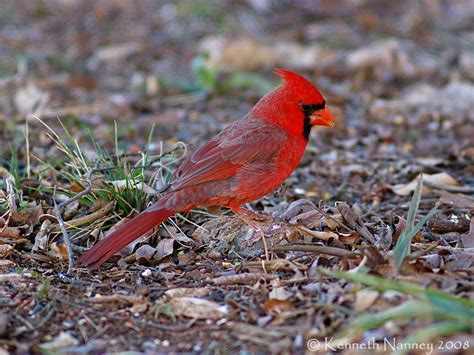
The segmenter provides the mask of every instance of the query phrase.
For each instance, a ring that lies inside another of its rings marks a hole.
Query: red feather
[[[96,268],[106,261],[113,255],[138,238],[177,212],[163,209],[159,209],[154,211],[148,212],[144,211],[123,226],[119,229],[113,232],[105,238],[97,243],[94,247],[85,253],[78,259],[77,264],[78,267],[85,267]]]

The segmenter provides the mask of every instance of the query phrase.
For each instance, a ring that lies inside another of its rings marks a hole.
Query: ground
[[[131,351],[152,352],[231,353],[242,351],[256,353],[352,352],[366,344],[370,351],[469,352],[473,342],[474,160],[474,32],[474,3],[470,1],[204,1],[181,2],[108,0],[94,1],[65,0],[7,1],[0,3],[0,348],[5,353],[49,352],[90,353]],[[198,210],[174,217],[121,252],[98,270],[74,269],[68,274],[68,253],[59,222],[64,221],[76,258],[110,230],[160,197],[156,192],[164,185],[181,158],[248,111],[263,94],[279,84],[272,68],[287,68],[303,74],[321,89],[336,119],[336,128],[314,128],[302,163],[280,189],[247,207],[270,217],[257,222],[267,229],[268,261],[261,241],[247,247],[253,231],[228,211]]]

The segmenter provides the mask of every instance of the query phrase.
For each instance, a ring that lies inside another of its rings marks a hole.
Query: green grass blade
[[[420,174],[420,176],[411,201],[407,217],[407,230],[413,228],[416,215],[419,205],[421,199],[421,195],[423,184],[423,175]]]
[[[397,268],[400,268],[406,256],[410,254],[410,247],[412,239],[421,228],[427,221],[433,215],[437,208],[436,206],[424,217],[415,225],[414,223],[417,211],[419,206],[423,184],[423,177],[421,174],[415,189],[411,203],[409,209],[407,219],[407,225],[405,230],[401,234],[398,239],[397,243],[394,249],[393,257]]]
[[[409,254],[411,241],[416,234],[422,227],[433,215],[437,209],[437,206],[434,206],[429,212],[426,216],[422,217],[420,221],[416,225],[410,229],[407,229],[403,232],[401,234],[394,249],[394,255],[393,255],[395,262],[396,267],[400,268],[406,256]]]
[[[414,222],[421,198],[421,193],[423,185],[423,177],[421,174],[419,179],[412,198],[408,212],[407,219],[407,224],[405,229],[400,236],[395,247],[394,254],[395,262],[397,267],[400,267],[404,259],[410,252],[410,245],[411,239],[408,235],[408,232],[412,231],[414,227]],[[413,235],[417,234],[415,232]]]
[[[440,337],[458,334],[464,332],[470,332],[470,327],[469,323],[455,322],[443,322],[441,323],[435,324],[415,331],[409,336],[404,339],[401,343],[396,346],[400,348],[393,353],[399,355],[405,354],[409,352],[409,344],[427,344]],[[461,344],[464,350],[468,350],[470,344],[466,343]]]
[[[371,329],[374,329],[384,324],[388,321],[407,320],[415,317],[420,318],[441,317],[445,314],[428,303],[418,300],[409,300],[395,307],[376,313],[368,313],[362,314],[354,318],[346,328],[346,329],[337,335],[336,338],[352,336],[359,334]]]
[[[333,271],[325,269],[318,270],[323,274],[367,285],[381,291],[392,290],[411,295],[415,297],[422,298],[438,308],[442,309],[447,312],[451,313],[450,319],[469,320],[474,319],[474,301],[464,298],[459,298],[440,290],[429,288],[424,288],[415,284],[404,282],[395,281],[378,276],[359,273],[353,273],[338,271]]]

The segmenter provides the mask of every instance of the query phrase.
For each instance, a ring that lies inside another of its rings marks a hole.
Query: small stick
[[[85,189],[79,193],[65,201],[58,204],[54,201],[55,214],[62,233],[64,241],[66,245],[68,256],[68,268],[67,275],[71,272],[74,266],[74,259],[72,243],[66,228],[65,223],[62,217],[61,212],[62,208],[71,203],[79,199],[90,192],[92,189],[92,175],[98,168],[98,162],[97,160],[93,167],[88,171],[86,175],[86,179],[87,185]]]
[[[216,285],[226,285],[247,284],[252,284],[260,280],[264,280],[266,281],[276,279],[278,275],[274,275],[263,273],[258,273],[250,272],[248,273],[243,273],[239,274],[222,276],[213,278],[213,279],[209,281]]]
[[[340,257],[358,258],[359,256],[358,254],[339,248],[322,246],[310,245],[284,245],[280,246],[276,246],[272,249],[275,251],[294,251],[309,252],[325,254]]]
[[[91,223],[105,216],[111,210],[115,207],[115,201],[110,201],[109,203],[100,209],[88,215],[65,221],[64,222],[65,226],[67,224],[68,227],[78,227],[85,224]],[[54,230],[56,231],[59,228],[55,226]]]
[[[8,175],[5,180],[6,188],[8,196],[7,196],[10,209],[11,213],[12,214],[17,212],[17,208],[15,195],[13,177],[12,175]]]

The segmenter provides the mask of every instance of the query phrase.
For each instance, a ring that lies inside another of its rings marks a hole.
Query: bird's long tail
[[[99,242],[92,248],[82,255],[77,261],[76,266],[81,267],[96,268],[106,261],[114,254],[122,249],[127,245],[164,221],[179,211],[158,208],[156,204],[139,214],[120,228]]]

